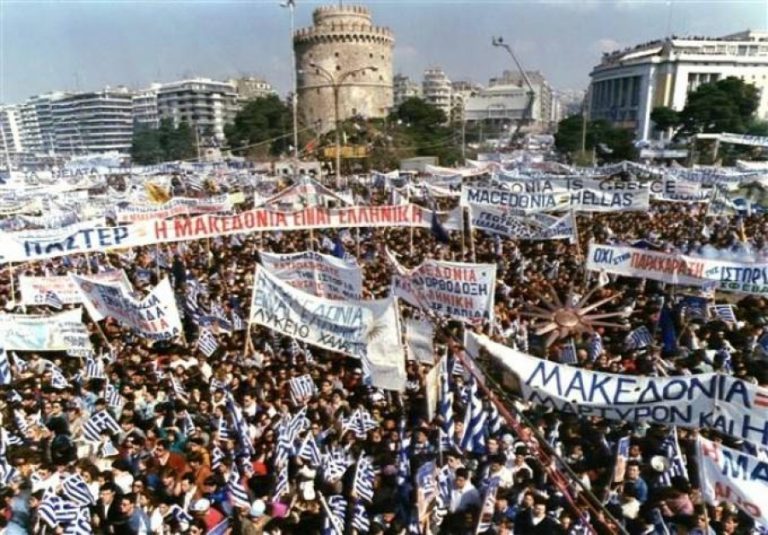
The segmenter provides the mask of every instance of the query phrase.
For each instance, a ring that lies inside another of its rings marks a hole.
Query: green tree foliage
[[[134,162],[141,165],[154,164],[165,161],[190,159],[197,157],[196,141],[193,129],[187,123],[182,123],[175,128],[171,119],[163,119],[157,129],[146,126],[140,126],[135,130],[132,142],[131,155]]]
[[[292,114],[288,106],[275,95],[271,95],[249,101],[237,115],[233,123],[225,127],[225,134],[229,145],[234,154],[241,156],[262,157],[270,155],[277,155],[287,150],[291,142],[290,136],[284,136],[292,131]]]
[[[680,117],[682,126],[678,135],[687,137],[699,133],[716,133],[723,132],[744,133],[748,131],[752,123],[752,118],[759,104],[759,92],[754,85],[748,84],[739,78],[729,77],[713,83],[703,84],[688,96],[685,108],[680,113]]]
[[[653,109],[650,115],[650,117],[658,130],[665,131],[671,128],[677,127],[681,121],[680,114],[675,110],[669,107],[660,106]]]
[[[586,141],[585,146],[587,151],[595,150],[600,160],[607,161],[619,161],[633,158],[636,153],[633,145],[634,137],[632,130],[613,127],[610,123],[604,120],[587,121],[586,130]],[[555,145],[560,152],[570,154],[572,157],[581,151],[583,122],[582,116],[574,115],[562,120],[558,125],[558,130],[555,136]]]

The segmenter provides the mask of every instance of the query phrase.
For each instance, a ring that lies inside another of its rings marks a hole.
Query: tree
[[[686,137],[701,133],[718,133],[723,132],[746,133],[752,123],[752,118],[759,104],[759,93],[756,87],[738,78],[729,77],[713,83],[702,84],[693,92],[688,97],[685,107],[680,114],[682,127],[677,135]]]
[[[619,161],[633,158],[635,151],[633,143],[634,137],[632,130],[614,127],[608,122],[604,120],[587,121],[585,147],[587,151],[595,150],[604,161]],[[562,120],[558,125],[558,130],[555,136],[555,146],[561,152],[573,155],[581,151],[584,124],[582,115],[574,115]]]
[[[657,129],[661,131],[666,131],[679,125],[681,120],[680,115],[677,111],[669,107],[662,106],[653,108],[649,118],[655,123]]]
[[[291,141],[290,136],[285,135],[291,132],[292,118],[291,109],[274,94],[249,101],[236,116],[233,123],[225,127],[225,134],[232,151],[238,155],[249,155],[255,157],[264,157],[268,155],[276,155],[287,150]]]
[[[195,135],[191,127],[187,123],[182,123],[175,128],[171,119],[162,119],[158,128],[152,128],[148,126],[139,126],[134,132],[131,151],[132,158],[135,163],[143,165],[154,164],[165,161],[191,159],[197,156]]]

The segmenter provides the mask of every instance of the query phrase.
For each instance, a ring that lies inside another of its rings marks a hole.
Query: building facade
[[[551,128],[556,124],[558,107],[556,102],[556,96],[554,91],[548,82],[540,71],[526,71],[526,76],[531,84],[534,94],[534,100],[531,112],[531,118],[534,125],[541,129],[546,130]],[[489,82],[489,87],[502,86],[517,86],[527,90],[529,89],[522,74],[514,71],[504,71],[500,77],[496,78],[491,78]]]
[[[132,100],[132,112],[134,129],[147,128],[159,128],[158,95],[158,90],[161,84],[153,84],[150,88],[140,91],[133,95]]]
[[[590,75],[591,81],[587,98],[590,119],[604,119],[615,125],[633,129],[638,140],[648,140],[660,135],[654,130],[650,115],[655,107],[667,106],[679,111],[684,108],[688,94],[702,84],[730,77],[736,77],[755,85],[760,91],[760,101],[757,114],[760,119],[768,119],[768,32],[746,31],[718,38],[686,37],[674,37],[654,41],[621,51],[605,54],[600,64],[594,67]]]
[[[4,154],[9,156],[20,154],[23,150],[21,132],[20,109],[15,106],[5,106],[0,108],[0,148]]]
[[[373,26],[369,9],[362,6],[345,5],[319,7],[313,13],[313,27],[299,29],[294,36],[294,46],[297,68],[297,90],[299,115],[305,125],[324,133],[334,128],[336,96],[338,98],[338,110],[339,120],[359,115],[368,118],[384,118],[393,106],[392,52],[394,45],[393,35],[388,28]]]
[[[453,81],[451,84],[451,109],[450,122],[462,121],[465,116],[465,109],[467,99],[480,93],[483,89],[481,85],[466,81]]]
[[[447,120],[450,120],[452,108],[452,86],[450,80],[441,68],[431,68],[424,71],[422,86],[422,98],[427,102],[435,106],[444,111]]]
[[[242,77],[228,80],[234,86],[240,103],[276,94],[276,92],[271,84],[260,78],[250,76],[248,77]]]
[[[421,98],[422,94],[421,85],[413,81],[407,76],[399,74],[394,76],[393,81],[393,101],[394,107],[397,107],[410,98]]]
[[[99,91],[80,93],[66,96],[52,102],[51,113],[52,128],[56,153],[70,155],[94,153],[117,152],[126,153],[130,151],[133,132],[133,93],[126,88],[108,89]]]
[[[215,81],[209,79],[200,78],[161,84],[157,90],[157,106],[158,116],[160,120],[167,118],[172,120],[173,124],[177,126],[183,122],[188,124],[197,131],[199,136],[212,137],[221,142],[225,141],[224,126],[233,122],[239,109],[237,92],[234,85],[228,82]]]

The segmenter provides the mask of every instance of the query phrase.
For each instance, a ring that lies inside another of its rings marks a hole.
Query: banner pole
[[[14,277],[15,275],[14,270],[13,263],[9,263],[10,288],[11,291],[10,296],[10,302],[14,304],[16,303],[15,298],[15,286]]]
[[[469,237],[471,257],[473,263],[476,263],[476,252],[474,238],[474,234],[472,226],[471,213],[468,219],[468,225]],[[464,210],[462,207],[462,214]]]
[[[464,262],[465,260],[465,225],[464,212],[464,208],[462,208],[461,211],[460,223],[461,231],[461,261]]]

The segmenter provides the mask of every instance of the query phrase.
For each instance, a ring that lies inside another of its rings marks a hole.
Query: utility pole
[[[297,69],[295,48],[293,44],[293,37],[295,33],[295,0],[288,0],[280,6],[289,8],[290,22],[290,33],[292,61],[292,95],[291,102],[292,108],[293,158],[294,162],[293,167],[293,171],[294,181],[296,181],[299,171],[298,133],[298,116],[297,73]]]

